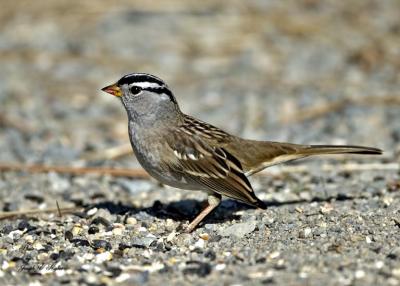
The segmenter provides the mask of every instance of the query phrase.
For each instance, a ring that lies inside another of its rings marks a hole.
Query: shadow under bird
[[[304,145],[265,141],[259,141],[244,139],[230,134],[216,127],[183,113],[180,109],[175,97],[165,82],[156,76],[143,73],[133,73],[124,76],[114,84],[104,87],[102,90],[119,98],[127,111],[130,141],[135,154],[139,162],[148,173],[163,184],[182,189],[205,191],[208,195],[208,205],[186,228],[187,233],[193,231],[208,214],[220,204],[222,196],[228,197],[258,208],[265,209],[266,205],[256,196],[247,177],[262,170],[267,167],[281,163],[314,155],[329,154],[364,154],[368,155],[383,154],[379,148],[345,145]]]

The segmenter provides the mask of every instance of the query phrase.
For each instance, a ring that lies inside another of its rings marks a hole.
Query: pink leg
[[[185,231],[188,233],[192,232],[205,217],[210,213],[220,204],[221,200],[221,195],[217,194],[213,194],[208,196],[208,206],[198,214],[194,220],[189,224]]]

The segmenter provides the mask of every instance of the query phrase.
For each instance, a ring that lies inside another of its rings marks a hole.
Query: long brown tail
[[[251,175],[260,171],[270,166],[310,156],[315,155],[351,154],[372,155],[378,155],[382,154],[382,150],[376,148],[370,147],[346,145],[302,145],[286,143],[238,139],[242,141],[235,146],[231,145],[229,148],[233,155],[238,157],[247,175]],[[239,150],[236,146],[240,145],[243,150]],[[246,153],[242,151],[246,149]]]
[[[300,152],[304,154],[310,155],[327,154],[352,154],[373,155],[381,155],[383,151],[377,148],[360,146],[344,145],[310,145],[308,146],[304,146],[304,148],[300,149]]]

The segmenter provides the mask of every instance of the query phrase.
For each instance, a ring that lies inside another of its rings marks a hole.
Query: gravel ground
[[[398,1],[314,1],[230,1],[228,5],[215,0],[201,1],[118,1],[19,1],[3,3],[0,12],[0,163],[131,168],[139,167],[133,154],[107,160],[105,150],[128,143],[126,116],[118,101],[98,90],[128,72],[150,72],[166,80],[175,92],[183,110],[235,134],[251,138],[307,143],[357,144],[383,148],[386,154],[379,157],[345,157],[304,160],[285,168],[275,167],[250,179],[257,195],[270,206],[265,212],[228,199],[193,233],[185,234],[178,231],[204,207],[204,194],[168,188],[150,180],[108,176],[49,173],[6,172],[0,173],[0,211],[5,212],[55,208],[57,201],[61,208],[78,207],[83,209],[60,216],[55,213],[30,215],[0,220],[0,285],[165,285],[265,285],[400,285],[400,176],[398,164],[400,156],[400,26]]]

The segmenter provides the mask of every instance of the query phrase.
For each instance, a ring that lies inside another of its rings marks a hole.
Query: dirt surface
[[[400,285],[400,175],[399,171],[400,139],[400,1],[390,1],[239,1],[159,1],[60,1],[18,1],[2,3],[0,16],[0,167],[11,164],[80,167],[139,168],[133,154],[110,155],[110,150],[128,143],[126,114],[119,101],[99,90],[128,72],[150,72],[167,81],[185,112],[243,137],[298,143],[356,144],[378,147],[385,151],[383,156],[356,156],[317,158],[272,168],[251,178],[256,194],[270,206],[265,212],[227,199],[194,233],[185,234],[178,231],[204,207],[204,194],[165,187],[152,180],[112,176],[65,174],[58,173],[2,172],[0,178],[0,285],[188,285]],[[57,201],[61,208],[80,208],[60,216],[55,212],[4,218],[6,212],[54,209]]]

